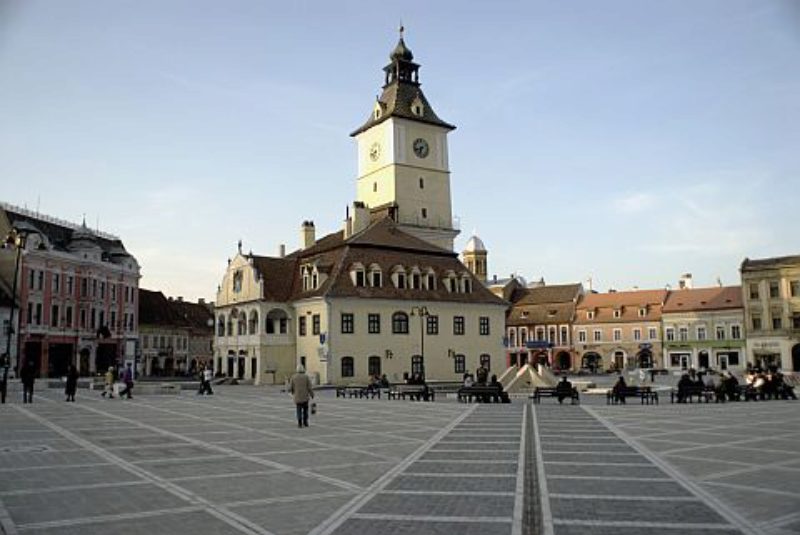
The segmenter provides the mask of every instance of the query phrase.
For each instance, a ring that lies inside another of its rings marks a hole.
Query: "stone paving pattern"
[[[137,396],[132,400],[104,399],[94,392],[79,392],[76,403],[64,403],[60,390],[38,390],[34,405],[21,405],[17,399],[0,408],[0,532],[33,534],[168,533],[222,533],[342,535],[369,532],[385,534],[522,534],[528,485],[539,485],[544,534],[741,534],[787,535],[800,532],[800,417],[797,403],[778,401],[716,405],[605,406],[603,400],[586,397],[582,406],[559,406],[554,400],[536,407],[518,400],[510,405],[466,405],[444,400],[429,404],[406,401],[339,399],[323,392],[309,429],[297,429],[292,401],[277,390],[249,387],[219,387],[215,396]],[[533,483],[523,479],[525,441],[533,442],[539,475]]]

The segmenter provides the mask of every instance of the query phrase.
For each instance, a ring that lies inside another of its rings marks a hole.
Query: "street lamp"
[[[25,232],[19,232],[13,229],[7,235],[4,246],[8,248],[12,247],[16,247],[16,254],[13,280],[9,321],[5,353],[0,364],[3,368],[2,382],[0,385],[0,403],[5,404],[6,400],[8,380],[8,374],[11,361],[11,340],[14,333],[14,318],[19,268],[20,270],[21,253],[25,246],[27,235]],[[19,360],[19,355],[17,355],[17,365]]]
[[[430,314],[426,306],[415,306],[411,308],[411,316],[418,316],[420,320],[420,345],[421,371],[423,379],[425,381],[425,372],[424,349],[425,318],[430,315]]]

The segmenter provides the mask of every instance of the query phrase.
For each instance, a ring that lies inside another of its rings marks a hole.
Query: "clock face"
[[[425,158],[429,153],[429,146],[426,140],[421,138],[417,138],[413,143],[412,147],[414,152],[417,157],[421,158]]]
[[[380,153],[381,149],[380,144],[376,142],[372,144],[369,151],[369,155],[372,161],[377,161],[380,156]]]

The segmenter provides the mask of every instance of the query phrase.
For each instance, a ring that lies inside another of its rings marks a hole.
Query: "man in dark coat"
[[[20,377],[23,387],[23,403],[33,403],[33,398],[34,384],[36,376],[36,370],[33,361],[27,361],[20,370]]]

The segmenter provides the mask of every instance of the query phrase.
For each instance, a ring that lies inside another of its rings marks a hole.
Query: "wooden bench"
[[[611,389],[607,392],[607,404],[614,404],[625,403],[625,398],[639,398],[641,404],[658,404],[659,402],[658,393],[647,386],[642,387],[638,386],[628,386],[618,391]]]
[[[413,385],[399,384],[390,387],[387,396],[388,399],[401,399],[405,400],[407,395],[412,400],[434,401],[435,395],[435,391],[425,385]]]
[[[530,397],[534,403],[540,403],[542,397],[552,397],[556,398],[560,395],[560,391],[558,387],[536,387],[533,394]],[[580,402],[579,393],[577,389],[571,386],[571,391],[565,396],[570,398],[572,404],[579,404]]]
[[[457,390],[457,397],[459,402],[472,402],[473,398],[477,402],[493,402],[497,403],[504,402],[511,402],[507,394],[502,390],[495,386],[487,385],[474,385],[470,386],[463,386]]]
[[[693,399],[697,398],[698,403],[704,400],[707,404],[715,396],[715,392],[713,388],[702,385],[691,385],[684,388],[683,402],[693,403]],[[679,395],[679,391],[677,388],[673,388],[670,393],[671,403],[678,401]]]
[[[344,386],[340,386],[336,387],[336,397],[349,398],[366,398],[371,397],[372,399],[381,397],[381,392],[380,388],[361,385],[348,385]]]

